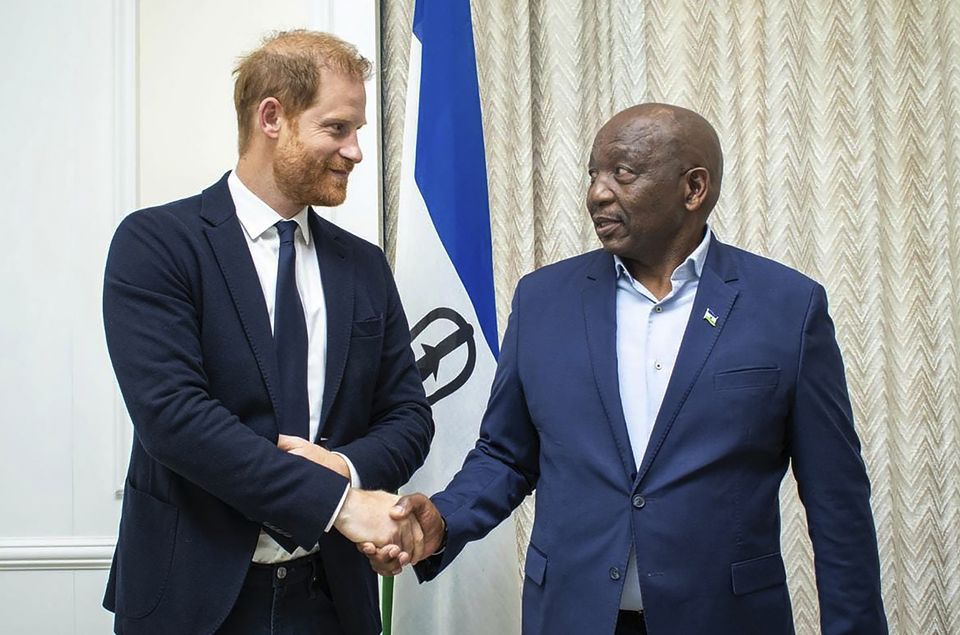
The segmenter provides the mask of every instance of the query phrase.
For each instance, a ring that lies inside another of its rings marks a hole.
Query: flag
[[[475,443],[496,366],[498,343],[489,210],[482,124],[469,0],[417,0],[414,12],[402,159],[395,274],[410,325],[414,351],[437,429],[427,461],[402,491],[436,493],[450,481]],[[520,633],[520,584],[514,523],[511,517],[482,540],[469,545],[436,580],[419,586],[413,572],[408,569],[395,580],[392,627],[393,635]]]
[[[718,316],[712,312],[711,308],[707,308],[703,318],[706,321],[713,327],[717,327]]]

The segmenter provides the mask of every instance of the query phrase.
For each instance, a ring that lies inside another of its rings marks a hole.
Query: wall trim
[[[73,537],[54,537],[0,538],[0,571],[47,570],[64,570],[64,571],[109,569],[116,543],[116,537],[105,537],[83,536]]]
[[[139,192],[138,173],[138,149],[139,133],[138,110],[138,80],[139,0],[113,0],[114,80],[114,217],[117,224],[129,213],[137,208]],[[128,416],[119,389],[115,389],[114,401],[114,497],[121,499],[133,437],[132,424]]]

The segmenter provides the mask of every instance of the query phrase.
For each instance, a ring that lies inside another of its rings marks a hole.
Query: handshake
[[[357,545],[358,549],[370,559],[371,565],[380,575],[395,576],[408,564],[414,564],[434,554],[441,548],[446,530],[445,523],[433,503],[423,493],[400,497],[386,492],[351,488],[333,525],[339,532]],[[281,434],[278,440],[279,449],[302,457],[336,472],[349,479],[351,474],[343,457],[305,439]]]
[[[425,495],[419,493],[401,497],[381,491],[368,491],[351,488],[341,510],[334,523],[334,527],[344,536],[357,544],[358,549],[367,556],[374,570],[382,576],[394,576],[401,572],[404,565],[416,563],[434,554],[441,548],[446,530],[443,519],[434,505]]]

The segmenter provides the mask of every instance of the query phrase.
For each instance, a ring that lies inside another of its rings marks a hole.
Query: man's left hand
[[[346,462],[342,457],[326,449],[303,438],[280,434],[278,440],[277,447],[291,454],[298,455],[325,467],[349,479],[351,475]]]

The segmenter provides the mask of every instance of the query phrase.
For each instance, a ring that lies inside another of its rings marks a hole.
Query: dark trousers
[[[216,635],[344,635],[331,599],[323,566],[318,553],[304,558],[273,565],[251,565],[235,605]]]
[[[647,635],[647,631],[642,612],[621,610],[618,619],[614,635]]]

